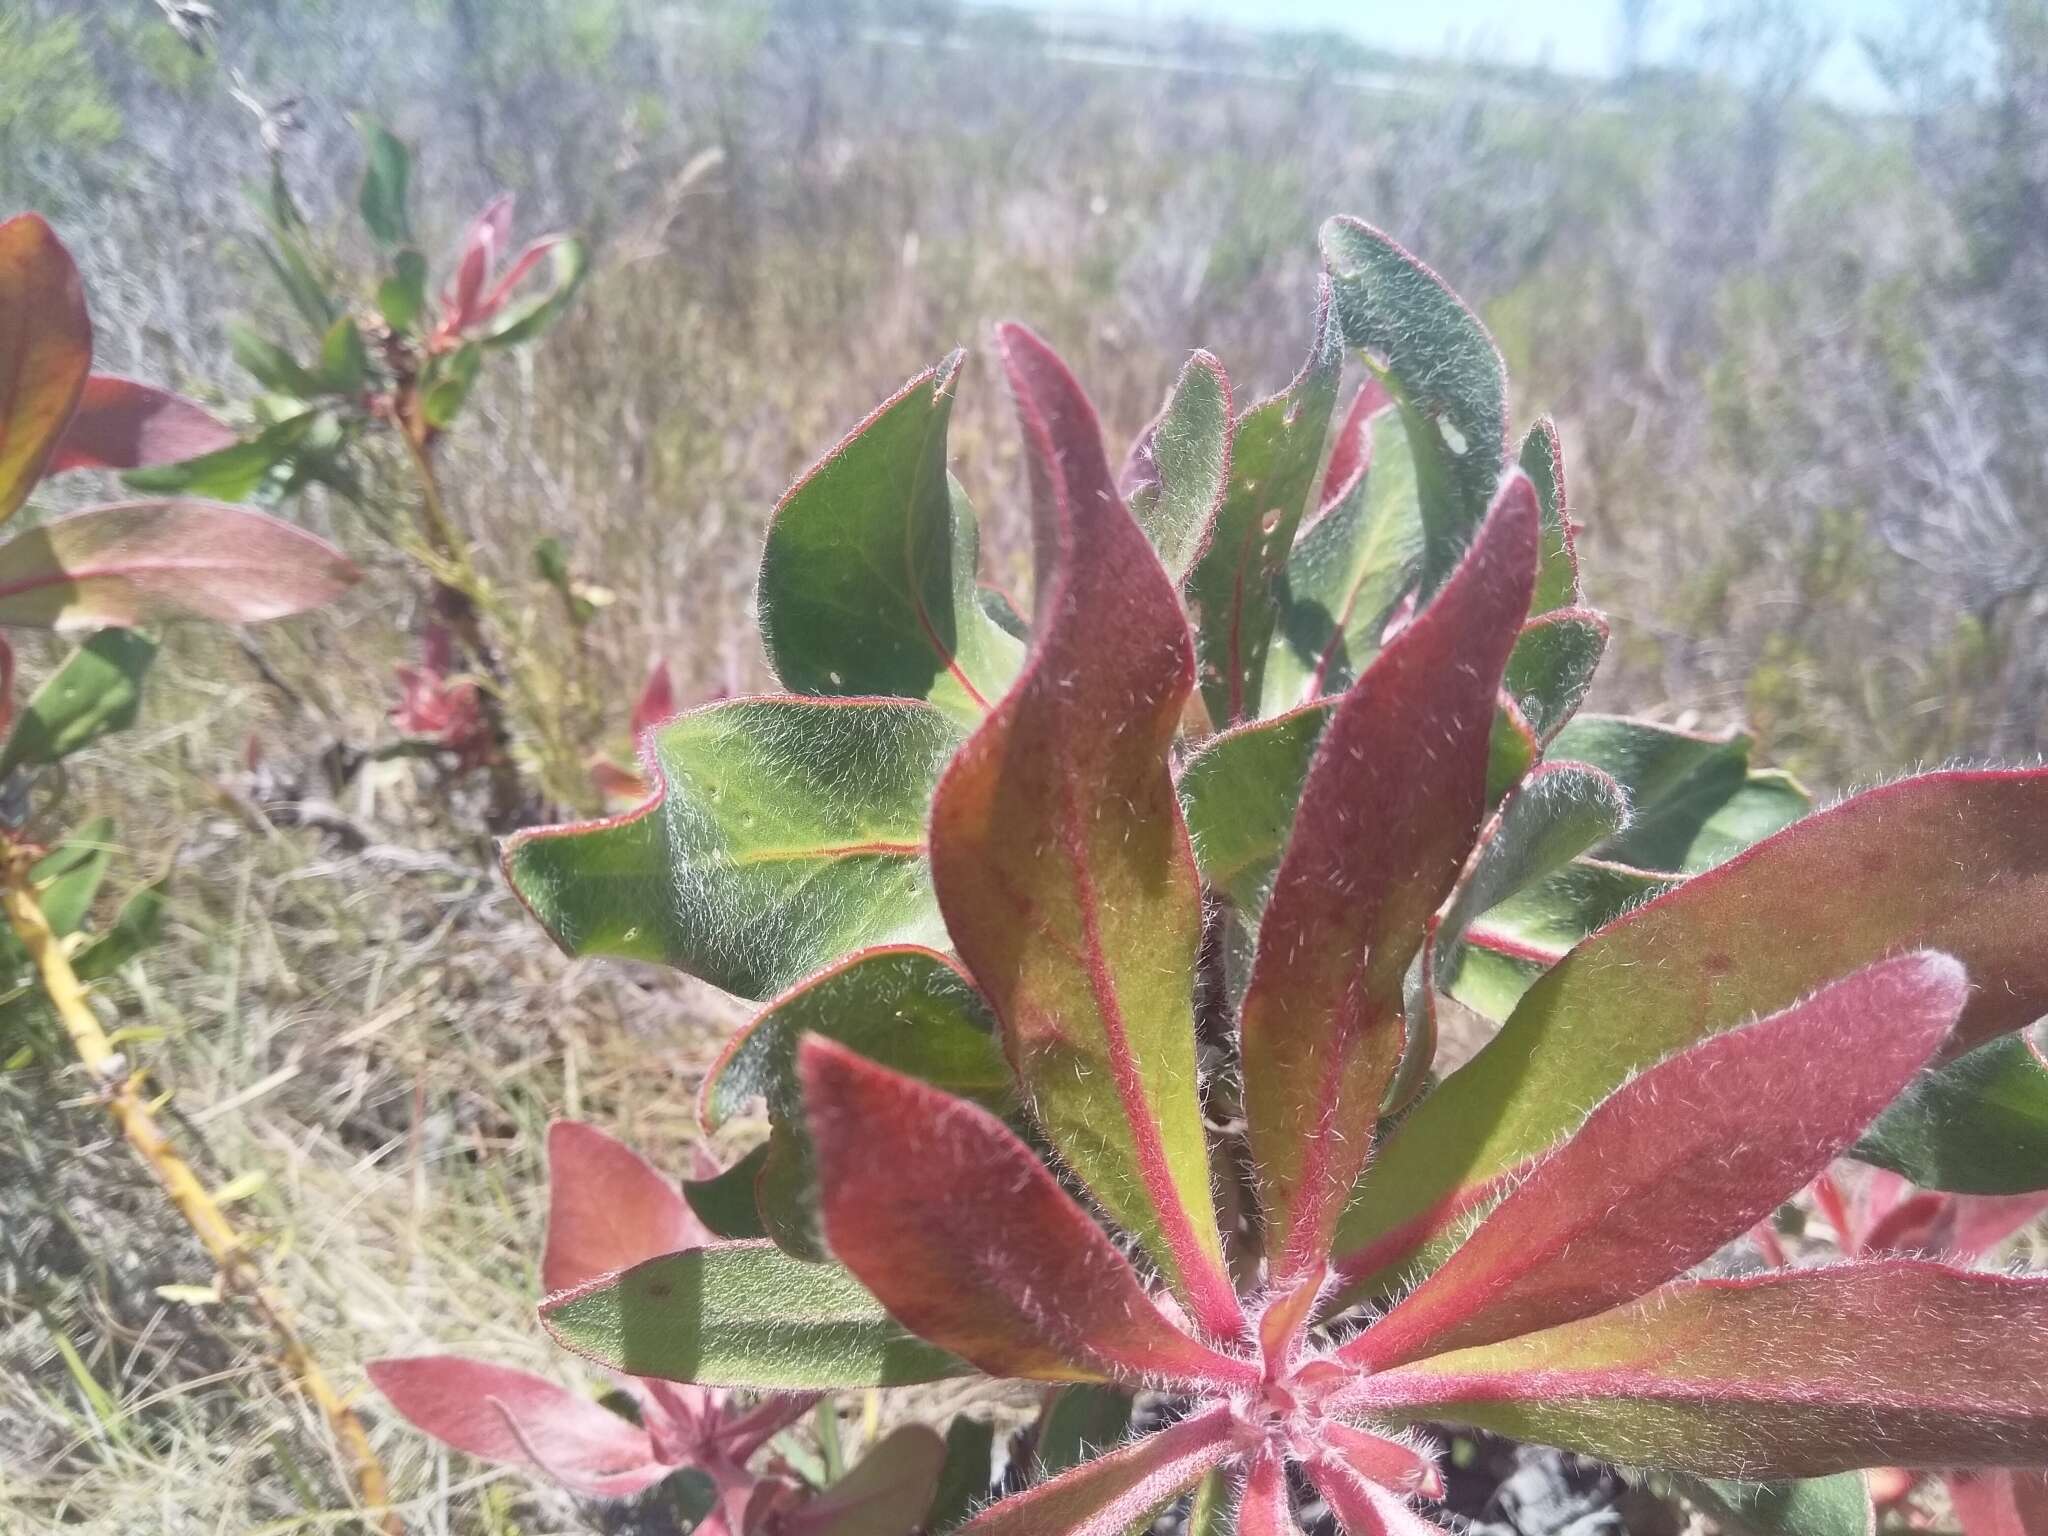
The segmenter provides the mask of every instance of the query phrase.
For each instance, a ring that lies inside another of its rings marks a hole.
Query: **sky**
[[[1180,15],[1255,27],[1338,28],[1369,44],[1419,56],[1549,65],[1567,73],[1599,75],[1614,67],[1620,8],[1618,0],[1036,0],[1043,8],[1166,20]],[[1847,106],[1881,106],[1886,96],[1856,40],[1859,33],[1895,31],[1916,8],[1915,0],[1792,0],[1803,12],[1822,21],[1834,37],[1814,79],[1816,91]],[[1726,0],[1653,0],[1647,51],[1653,59],[1674,54],[1710,15],[1730,9]]]

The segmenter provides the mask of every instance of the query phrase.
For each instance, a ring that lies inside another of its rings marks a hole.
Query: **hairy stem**
[[[339,1395],[306,1344],[282,1296],[264,1282],[241,1234],[170,1140],[101,1025],[57,935],[52,931],[31,882],[32,851],[11,842],[0,853],[5,872],[0,894],[11,929],[34,964],[44,992],[62,1024],[75,1054],[97,1085],[105,1107],[130,1145],[150,1168],[168,1198],[217,1263],[226,1290],[247,1298],[277,1339],[280,1370],[317,1405],[353,1475],[362,1507],[382,1536],[403,1536],[403,1525],[391,1507],[387,1475],[357,1415]]]

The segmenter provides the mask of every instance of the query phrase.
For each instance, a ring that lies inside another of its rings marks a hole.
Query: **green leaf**
[[[953,1419],[945,1435],[945,1460],[926,1520],[926,1529],[933,1536],[945,1536],[988,1500],[993,1478],[994,1425],[988,1420],[962,1414]]]
[[[0,755],[0,778],[20,767],[50,764],[77,752],[103,736],[132,726],[139,709],[143,679],[156,653],[156,642],[132,630],[105,630],[89,638],[38,688],[18,717]]]
[[[323,339],[320,384],[326,393],[351,396],[361,390],[367,377],[368,359],[362,335],[352,317],[344,315],[329,330]]]
[[[1280,611],[1279,580],[1317,482],[1342,372],[1344,341],[1332,318],[1328,283],[1320,290],[1314,335],[1306,363],[1284,392],[1250,407],[1236,419],[1229,455],[1229,483],[1210,538],[1184,584],[1196,618],[1196,647],[1201,691],[1210,719],[1219,729],[1253,716],[1263,701],[1266,660]]]
[[[1576,859],[1501,902],[1474,920],[1456,951],[1439,966],[1438,987],[1485,1017],[1504,1021],[1531,985],[1587,936],[1675,885],[1675,878],[1594,859]]]
[[[31,877],[50,927],[60,938],[77,931],[86,918],[110,866],[113,848],[114,824],[110,817],[96,817],[84,825],[33,867]]]
[[[962,355],[957,353],[918,376],[865,420],[793,487],[774,512],[763,555],[759,586],[762,631],[771,664],[786,688],[811,695],[880,695],[926,700],[968,725],[977,724],[1019,671],[1023,647],[984,613],[976,583],[978,539],[974,513],[946,470],[946,436]]]
[[[1526,778],[1502,811],[1499,823],[1446,911],[1437,934],[1439,971],[1455,973],[1464,935],[1475,921],[1563,866],[1624,825],[1629,815],[1625,792],[1611,776],[1587,765],[1561,762],[1543,765]]]
[[[512,346],[531,340],[551,325],[570,304],[587,271],[587,251],[582,241],[571,237],[559,237],[548,247],[548,280],[541,292],[519,303],[505,306],[479,338],[487,346]]]
[[[445,429],[453,423],[466,403],[480,368],[482,353],[478,343],[472,342],[464,345],[454,353],[437,359],[429,371],[429,381],[422,402],[422,411],[429,424],[438,429]]]
[[[1417,508],[1414,463],[1399,412],[1386,408],[1370,419],[1371,463],[1365,476],[1303,532],[1286,560],[1279,636],[1267,659],[1264,713],[1273,715],[1321,694],[1342,692],[1378,651],[1386,625],[1415,582],[1421,554],[1421,527]]]
[[[411,156],[404,144],[382,125],[366,118],[358,123],[365,142],[366,164],[359,199],[359,210],[374,239],[386,247],[410,245],[409,202]]]
[[[1034,1456],[1034,1473],[1038,1479],[1050,1478],[1122,1443],[1129,1429],[1134,1404],[1128,1390],[1109,1384],[1079,1383],[1057,1389],[1041,1417]]]
[[[802,1507],[794,1526],[806,1536],[905,1536],[924,1527],[946,1463],[947,1447],[936,1432],[920,1423],[897,1427],[875,1444],[849,1472]]]
[[[1549,742],[1574,714],[1590,688],[1608,640],[1608,626],[1603,616],[1584,609],[1561,609],[1533,618],[1522,630],[1508,665],[1504,686],[1539,742]]]
[[[1140,438],[1123,472],[1124,491],[1131,513],[1146,533],[1168,574],[1177,582],[1183,580],[1207,544],[1229,482],[1231,455],[1231,392],[1221,363],[1210,354],[1197,350],[1184,367],[1161,414]]]
[[[1874,790],[1804,819],[1731,862],[1691,879],[1581,944],[1528,992],[1498,1035],[1414,1111],[1388,1140],[1347,1214],[1337,1249],[1346,1278],[1363,1285],[1458,1225],[1458,1213],[1484,1201],[1506,1179],[1575,1130],[1585,1111],[1640,1069],[1685,1046],[1791,1004],[1826,981],[1905,949],[1943,949],[1965,964],[1975,987],[1956,1034],[1956,1051],[2029,1024],[2048,1012],[2048,946],[2042,943],[2041,913],[2048,910],[2048,769],[1933,774]]]
[[[1227,893],[1255,927],[1269,895],[1313,755],[1335,706],[1334,698],[1216,735],[1187,761],[1177,786],[1197,862],[1206,883]]]
[[[1554,424],[1548,416],[1540,418],[1524,440],[1518,462],[1538,490],[1543,530],[1542,555],[1532,607],[1533,615],[1580,606],[1582,599],[1578,562],[1570,519],[1560,443]]]
[[[682,1192],[686,1203],[708,1230],[721,1239],[756,1240],[768,1236],[757,1202],[756,1181],[770,1153],[765,1141],[751,1150],[729,1168],[709,1178],[683,1181]]]
[[[996,1034],[996,1021],[971,981],[949,959],[930,950],[907,947],[867,949],[788,991],[731,1040],[704,1080],[699,1112],[706,1129],[717,1129],[755,1097],[764,1098],[775,1130],[766,1157],[763,1185],[772,1208],[767,1229],[788,1252],[816,1258],[824,1251],[816,1231],[817,1175],[795,1067],[797,1044],[806,1032],[837,1040],[882,1065],[1000,1110],[1014,1101],[1014,1079]]]
[[[90,982],[103,979],[155,945],[160,934],[168,875],[133,891],[120,907],[110,927],[92,938],[72,957],[73,971],[81,981]]]
[[[320,413],[305,411],[269,426],[254,438],[197,458],[128,472],[121,478],[130,488],[153,494],[187,495],[234,503],[252,498],[279,467],[288,461],[314,428]]]
[[[273,241],[259,243],[259,249],[288,298],[316,336],[323,336],[337,315],[337,306],[328,291],[329,284],[315,268],[306,244],[307,225],[284,180],[281,161],[273,160],[271,178],[265,186],[249,188],[247,195],[260,218],[273,234]]]
[[[304,400],[324,393],[322,380],[297,362],[285,348],[265,337],[243,321],[230,321],[226,328],[231,353],[237,362],[267,390]],[[350,323],[345,318],[337,326]]]
[[[724,1244],[659,1257],[543,1301],[540,1314],[548,1332],[566,1347],[616,1371],[674,1381],[775,1392],[913,1384],[969,1373],[966,1364],[903,1331],[843,1268],[794,1260],[766,1242]]]
[[[1867,1481],[1861,1472],[1846,1472],[1829,1477],[1771,1483],[1740,1482],[1680,1476],[1672,1478],[1675,1489],[1710,1515],[1721,1528],[1735,1536],[1873,1536],[1875,1515]]]
[[[377,306],[386,323],[396,332],[407,335],[414,332],[426,301],[427,263],[419,250],[409,247],[393,253],[391,274],[381,281],[377,293]]]
[[[945,943],[925,861],[925,823],[932,787],[958,740],[954,727],[933,708],[910,701],[766,698],[719,703],[675,718],[652,733],[653,769],[663,785],[657,801],[624,817],[521,833],[506,844],[505,867],[514,888],[567,952],[665,962],[746,998],[769,997],[853,949],[884,942]]]
[[[1499,351],[1479,320],[1433,272],[1381,232],[1355,219],[1338,217],[1323,225],[1321,244],[1346,342],[1369,356],[1398,404],[1413,452],[1423,536],[1420,591],[1425,601],[1447,579],[1493,498],[1507,455],[1506,375]]]
[[[2039,1039],[2023,1033],[2001,1037],[1923,1076],[1880,1117],[1853,1152],[1856,1157],[1896,1172],[1923,1188],[1978,1195],[2009,1195],[2048,1189],[2048,1062]]]

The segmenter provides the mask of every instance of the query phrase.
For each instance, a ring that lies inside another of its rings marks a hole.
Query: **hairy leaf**
[[[1510,1341],[1446,1354],[1367,1378],[1355,1406],[1411,1418],[1463,1423],[1624,1463],[1751,1480],[1814,1477],[1871,1465],[2027,1465],[2048,1461],[2048,1278],[1973,1273],[1919,1260],[1889,1260],[1665,1287],[1626,1307]]]
[[[1015,1136],[991,1113],[873,1063],[842,1046],[813,1036],[803,1043],[800,1066],[821,1179],[825,1231],[831,1252],[911,1331],[995,1375],[1059,1381],[1100,1379],[1245,1382],[1256,1374],[1247,1363],[1220,1355],[1181,1332],[1159,1311],[1126,1258]]]
[[[1027,1490],[999,1500],[960,1529],[965,1536],[1118,1536],[1145,1515],[1194,1486],[1207,1471],[1246,1449],[1255,1434],[1225,1407],[1192,1416]]]
[[[1676,878],[1582,857],[1559,868],[1480,915],[1467,928],[1457,949],[1445,957],[1438,985],[1458,1001],[1491,1019],[1505,1020],[1530,986],[1584,938],[1676,884]]]
[[[1055,1390],[1039,1421],[1033,1457],[1034,1471],[1040,1478],[1055,1475],[1121,1443],[1129,1429],[1134,1404],[1132,1396],[1126,1389],[1108,1384],[1078,1383]]]
[[[1763,1483],[1680,1477],[1676,1486],[1692,1502],[1702,1507],[1723,1530],[1735,1536],[1874,1536],[1876,1518],[1868,1483],[1861,1472],[1846,1472],[1823,1478]]]
[[[717,1238],[751,1240],[769,1236],[759,1206],[755,1187],[771,1150],[766,1142],[759,1144],[725,1170],[705,1177],[682,1182],[682,1196],[699,1222]]]
[[[673,1381],[768,1390],[819,1390],[927,1382],[963,1373],[969,1366],[899,1327],[855,1278],[837,1265],[808,1263],[791,1258],[766,1241],[715,1244],[658,1258],[547,1298],[540,1307],[544,1326],[564,1346],[616,1371]]]
[[[1516,643],[1506,670],[1504,686],[1539,741],[1549,742],[1576,711],[1589,690],[1609,636],[1608,624],[1603,616],[1583,608],[1557,609],[1530,620]]]
[[[1306,363],[1285,391],[1245,410],[1233,424],[1228,485],[1207,546],[1186,579],[1188,598],[1197,615],[1196,643],[1202,693],[1211,721],[1221,728],[1255,714],[1263,696],[1264,670],[1279,610],[1278,582],[1316,483],[1342,372],[1344,340],[1332,318],[1328,281],[1320,285],[1314,335]]]
[[[220,451],[237,441],[232,430],[194,402],[139,382],[97,373],[87,378],[77,407],[46,468],[48,475],[78,469],[126,470],[176,462]]]
[[[1185,764],[1177,786],[1198,865],[1204,881],[1226,893],[1254,923],[1264,912],[1315,752],[1336,705],[1331,699],[1223,732],[1205,743]]]
[[[1417,510],[1414,465],[1400,415],[1370,383],[1354,405],[1379,403],[1378,411],[1356,427],[1348,418],[1340,443],[1356,432],[1370,447],[1358,450],[1357,474],[1301,536],[1286,560],[1279,634],[1267,660],[1264,714],[1274,714],[1324,694],[1342,692],[1377,653],[1390,620],[1415,582],[1421,550],[1421,527]],[[1335,479],[1340,465],[1333,453],[1330,476]]]
[[[1342,1358],[1379,1370],[1448,1349],[1488,1344],[1593,1315],[1681,1275],[1754,1226],[1839,1156],[1945,1041],[1968,992],[1961,966],[1944,956],[1921,954],[1878,963],[1779,1013],[1708,1039],[1635,1076],[1596,1107],[1572,1138],[1536,1166],[1447,1261],[1376,1324],[1339,1351]]]
[[[1995,1470],[1978,1473],[1950,1473],[1946,1480],[1954,1509],[1966,1536],[2044,1536],[2048,1531],[2048,1472]]]
[[[1167,762],[1194,673],[1189,637],[1175,589],[1111,484],[1093,408],[1058,358],[1031,333],[1012,325],[1000,337],[1023,428],[1033,488],[1039,590],[1030,655],[1014,686],[952,760],[932,800],[932,873],[951,938],[1003,1023],[1008,1052],[1051,1142],[1115,1219],[1141,1239],[1206,1329],[1225,1336],[1239,1325],[1236,1297],[1222,1268],[1199,1101],[1191,993],[1202,919],[1199,884]]]
[[[360,578],[358,569],[330,544],[292,525],[245,509],[183,500],[110,504],[52,519],[0,546],[0,624],[70,630],[137,624],[172,617],[197,617],[230,623],[257,622],[295,614],[330,602]]]
[[[1133,516],[1151,541],[1167,573],[1176,583],[1184,579],[1208,546],[1230,482],[1232,451],[1232,395],[1222,364],[1208,352],[1196,351],[1185,365],[1163,410],[1134,445],[1118,480]]]
[[[1298,1536],[1299,1529],[1291,1509],[1285,1458],[1266,1447],[1252,1457],[1239,1500],[1235,1525],[1235,1536]]]
[[[1854,1150],[1856,1157],[1900,1174],[1924,1188],[1978,1195],[2011,1195],[2048,1188],[2048,1059],[2037,1036],[2016,1033],[1991,1041],[1916,1081],[1870,1130]]]
[[[1507,461],[1506,376],[1500,353],[1480,322],[1435,273],[1378,230],[1355,219],[1339,217],[1324,223],[1321,244],[1346,342],[1369,355],[1400,409],[1413,455],[1423,536],[1420,589],[1425,599],[1448,579],[1482,520]]]
[[[54,763],[73,754],[105,735],[131,727],[140,708],[143,680],[158,649],[151,639],[129,630],[106,630],[90,637],[37,689],[16,719],[0,755],[0,778],[20,767]]]
[[[541,1281],[548,1292],[564,1290],[654,1257],[709,1243],[713,1237],[690,1210],[676,1184],[655,1170],[631,1148],[590,1124],[558,1119],[548,1126],[547,1151],[550,1201]]]
[[[1542,557],[1531,607],[1535,615],[1581,605],[1580,574],[1562,460],[1562,448],[1554,422],[1546,415],[1538,420],[1523,441],[1517,462],[1536,488],[1542,519]]]
[[[1017,672],[1022,649],[981,611],[976,585],[978,538],[974,514],[946,469],[947,426],[963,357],[958,352],[913,379],[858,426],[787,493],[773,515],[765,543],[759,587],[762,632],[772,666],[792,691],[819,695],[872,694],[924,699],[972,725]]]
[[[30,212],[0,222],[0,520],[18,510],[45,469],[79,403],[91,367],[92,335],[81,280],[68,252],[41,216]]]
[[[851,949],[885,941],[944,941],[925,863],[925,814],[932,786],[958,738],[950,722],[927,705],[899,700],[814,700],[779,697],[728,701],[685,713],[651,732],[641,743],[649,775],[660,787],[654,802],[626,816],[518,834],[506,843],[505,870],[517,892],[566,951],[664,962],[744,997],[768,998]]]
[[[1337,1215],[1362,1166],[1403,1042],[1401,986],[1430,916],[1448,894],[1475,839],[1485,808],[1487,749],[1500,677],[1528,604],[1537,557],[1538,519],[1532,486],[1518,474],[1507,483],[1465,560],[1435,600],[1387,646],[1338,704],[1319,744],[1263,922],[1241,1022],[1245,1112],[1276,1274],[1290,1277],[1323,1258]]]
[[[1570,1134],[1580,1114],[1642,1067],[1700,1039],[1790,1004],[1821,982],[1905,949],[1940,949],[1962,960],[1974,984],[1952,1051],[2021,1027],[2048,1012],[2048,956],[2040,915],[2048,909],[2048,770],[1936,773],[1869,792],[1806,819],[1620,919],[1583,943],[1528,991],[1501,1032],[1402,1123],[1379,1155],[1380,1179],[1367,1183],[1346,1215],[1338,1248],[1346,1277],[1359,1283],[1406,1259],[1492,1186]]]
[[[945,1461],[924,1523],[931,1536],[945,1536],[987,1500],[993,1478],[994,1426],[989,1420],[962,1414],[955,1417],[947,1428],[945,1439]]]

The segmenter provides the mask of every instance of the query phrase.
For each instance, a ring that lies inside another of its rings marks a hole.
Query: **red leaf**
[[[1143,1241],[1200,1324],[1217,1338],[1240,1335],[1243,1318],[1221,1261],[1199,1102],[1191,994],[1201,926],[1201,889],[1167,762],[1193,681],[1192,645],[1175,587],[1114,490],[1093,409],[1059,359],[1031,332],[1009,325],[999,335],[1026,440],[1032,482],[1038,594],[1028,660],[1010,690],[955,756],[935,791],[930,829],[934,884],[950,937],[1002,1020],[1008,1050],[1050,1140],[1113,1218]]]
[[[628,1146],[589,1124],[559,1119],[548,1126],[547,1147],[550,1201],[542,1280],[547,1292],[559,1291],[655,1257],[716,1241],[689,1209],[676,1184],[659,1173]]]
[[[644,732],[678,712],[672,674],[665,659],[657,659],[651,666],[631,716],[631,732],[636,741]]]
[[[42,217],[31,212],[0,222],[0,520],[17,510],[43,472],[79,402],[91,366],[92,336],[81,280],[70,255]]]
[[[109,504],[49,520],[0,546],[0,624],[69,630],[130,626],[159,619],[192,616],[230,623],[264,621],[327,604],[361,577],[359,570],[332,545],[289,524],[250,510],[197,501],[177,500]]]
[[[374,1360],[366,1368],[372,1382],[404,1417],[437,1440],[484,1461],[536,1467],[579,1494],[618,1497],[642,1490],[667,1476],[672,1469],[656,1460],[647,1433],[594,1402],[529,1373],[453,1356]]]
[[[1999,1470],[1977,1474],[1953,1474],[1947,1479],[1950,1496],[1963,1536],[2048,1536],[2048,1473]]]
[[[1218,1408],[1175,1424],[1123,1448],[1083,1464],[1029,1490],[997,1501],[960,1529],[959,1536],[1117,1536],[1141,1518],[1194,1485],[1207,1471],[1250,1447],[1256,1435],[1227,1408]]]
[[[483,285],[509,246],[514,200],[511,193],[500,193],[480,211],[466,232],[454,281],[443,302],[448,314],[444,323],[451,333],[458,333],[489,317],[477,307]]]
[[[1410,1445],[1330,1419],[1317,1432],[1325,1448],[1359,1475],[1402,1494],[1441,1497],[1445,1485],[1435,1458]]]
[[[1299,1528],[1292,1513],[1284,1458],[1269,1447],[1263,1449],[1252,1459],[1238,1507],[1235,1529],[1237,1536],[1299,1536]]]
[[[1358,389],[1334,438],[1319,497],[1317,516],[1324,514],[1351,493],[1359,479],[1369,472],[1372,454],[1371,420],[1383,411],[1393,408],[1394,403],[1383,382],[1375,375],[1367,378]]]
[[[1643,1294],[1688,1270],[1749,1229],[1845,1152],[1943,1044],[1968,993],[1962,968],[1946,956],[1923,954],[1880,962],[1778,1014],[1713,1037],[1636,1076],[1599,1105],[1574,1137],[1537,1166],[1442,1266],[1381,1320],[1339,1351],[1342,1358],[1376,1371],[1450,1349],[1485,1344],[1583,1318]]]
[[[1317,747],[1263,921],[1242,1017],[1245,1110],[1276,1273],[1290,1277],[1324,1256],[1338,1215],[1366,1159],[1383,1098],[1402,1052],[1402,983],[1431,915],[1447,897],[1473,844],[1486,809],[1488,747],[1503,670],[1527,609],[1537,559],[1538,511],[1531,483],[1517,473],[1506,482],[1465,557],[1438,595],[1384,649],[1339,701]]]
[[[1256,1382],[1256,1368],[1202,1346],[1170,1323],[1149,1297],[1127,1259],[996,1116],[911,1078],[890,1071],[833,1042],[811,1035],[801,1044],[799,1067],[821,1180],[823,1221],[828,1247],[902,1325],[994,1375],[1049,1380],[1172,1380],[1183,1383]]]
[[[44,473],[52,475],[75,469],[130,469],[173,463],[225,449],[237,441],[235,433],[194,402],[147,385],[116,376],[95,374],[87,379],[77,408],[54,451]]]
[[[1919,1260],[1897,1259],[1666,1286],[1625,1307],[1506,1342],[1451,1353],[1361,1378],[1332,1407],[1419,1420],[1463,1423],[1627,1463],[1758,1481],[1818,1476],[1884,1463],[1917,1466],[2027,1465],[2048,1462],[2048,1277],[1977,1273]]]
[[[1411,1510],[1402,1498],[1368,1477],[1362,1476],[1344,1461],[1334,1456],[1318,1456],[1305,1463],[1309,1476],[1329,1504],[1345,1536],[1446,1536],[1442,1529]]]

